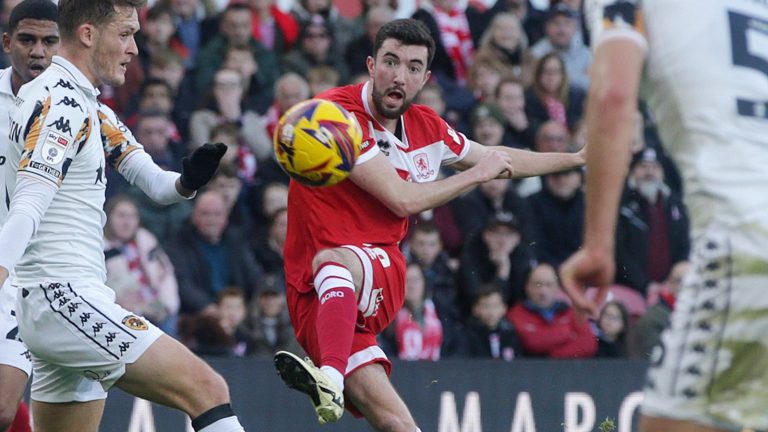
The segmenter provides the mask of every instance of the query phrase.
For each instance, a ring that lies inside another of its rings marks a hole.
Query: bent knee
[[[332,248],[330,249],[323,249],[317,252],[314,257],[312,263],[313,272],[316,272],[319,267],[324,263],[333,262],[340,264],[348,268],[354,263],[355,256],[354,253],[346,249],[340,248]]]

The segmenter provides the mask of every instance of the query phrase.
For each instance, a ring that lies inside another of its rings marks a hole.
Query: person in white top
[[[639,94],[647,101],[658,121],[661,137],[683,175],[692,231],[691,273],[684,279],[668,329],[663,333],[661,346],[652,354],[642,410],[640,431],[739,431],[768,429],[768,368],[764,359],[768,350],[768,298],[765,294],[768,276],[768,1],[756,0],[587,0],[585,12],[595,51],[587,109],[588,151],[586,226],[583,247],[561,267],[562,283],[578,309],[592,314],[604,295],[591,302],[584,295],[585,286],[605,286],[613,281],[615,228],[618,204],[629,160],[633,118]]]
[[[59,46],[59,35],[57,23],[57,6],[49,0],[25,0],[11,10],[7,31],[3,36],[3,48],[10,58],[11,66],[0,71],[0,169],[8,164],[8,141],[10,116],[15,107],[15,97],[20,87],[42,73],[51,64],[51,59]],[[0,431],[6,430],[13,421],[32,369],[31,357],[26,347],[19,337],[15,310],[16,292],[7,282],[0,292]],[[0,206],[0,228],[7,216],[10,198],[6,184],[6,177],[0,174],[0,192],[2,199]]]
[[[6,281],[9,269],[14,269],[13,287],[18,290],[16,309],[20,334],[33,356],[32,401],[35,431],[98,431],[108,390],[114,385],[133,395],[182,410],[191,417],[194,430],[205,432],[244,431],[231,408],[228,388],[222,377],[190,351],[144,319],[116,305],[114,291],[103,284],[106,278],[101,236],[106,217],[103,211],[105,186],[104,167],[108,163],[158,203],[170,203],[189,198],[210,180],[227,148],[222,144],[204,144],[183,160],[181,174],[161,170],[111,110],[97,101],[99,85],[119,86],[125,82],[126,66],[138,52],[133,35],[140,29],[137,10],[146,0],[59,0],[58,24],[61,37],[60,56],[54,56],[50,68],[19,91],[10,127],[10,145],[4,171],[17,173],[15,179],[6,183],[11,198],[8,217],[0,233],[0,282]]]

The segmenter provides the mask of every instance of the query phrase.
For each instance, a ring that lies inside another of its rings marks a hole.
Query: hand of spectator
[[[585,246],[569,258],[560,268],[560,274],[563,290],[571,298],[576,314],[584,314],[588,316],[597,317],[599,313],[599,308],[604,302],[609,286],[613,281],[615,266],[613,254],[596,251]],[[585,295],[586,289],[591,286],[598,287],[598,292],[592,300]]]
[[[218,168],[220,160],[227,150],[227,145],[220,143],[207,143],[202,146],[194,150],[191,155],[182,159],[182,172],[179,180],[183,187],[192,190],[197,190],[206,185],[210,180]]]

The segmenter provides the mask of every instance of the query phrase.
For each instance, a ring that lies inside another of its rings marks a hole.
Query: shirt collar
[[[53,56],[52,63],[53,64],[61,68],[71,76],[75,83],[85,91],[91,94],[95,98],[101,93],[97,88],[96,89],[87,77],[73,64],[61,56]]]
[[[9,95],[14,96],[12,88],[12,76],[13,72],[12,67],[8,67],[5,71],[6,73],[2,75],[2,79],[0,79],[0,93],[8,94]]]

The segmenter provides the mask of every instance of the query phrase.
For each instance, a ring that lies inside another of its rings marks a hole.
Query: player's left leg
[[[105,399],[86,402],[49,403],[32,400],[32,407],[34,430],[36,432],[52,432],[67,431],[90,432],[98,432],[100,423],[104,408],[105,403]]]
[[[369,422],[377,431],[394,432],[414,432],[418,430],[415,422],[409,410],[392,385],[384,368],[380,363],[372,363],[357,369],[346,377],[345,394],[354,407],[362,413]]]
[[[0,431],[5,431],[11,424],[15,418],[16,412],[24,392],[28,376],[23,370],[10,366],[4,364],[0,364]],[[4,348],[0,345],[0,349]]]

